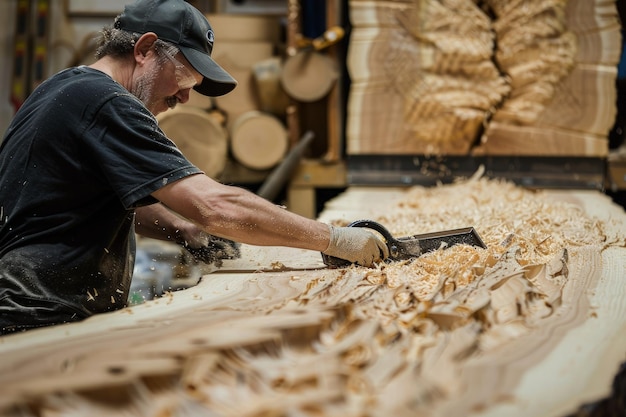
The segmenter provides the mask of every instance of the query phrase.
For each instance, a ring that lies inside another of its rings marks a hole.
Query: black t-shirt
[[[150,194],[168,183],[199,172],[160,130],[154,117],[137,98],[104,73],[87,67],[79,67],[62,71],[39,86],[29,97],[15,116],[0,146],[0,329],[12,324],[35,325],[81,319],[92,314],[122,308],[126,303],[134,262],[134,208],[156,202]]]

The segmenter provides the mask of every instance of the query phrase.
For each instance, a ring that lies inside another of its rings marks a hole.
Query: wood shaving
[[[114,329],[80,339],[68,350],[70,341],[37,347],[47,361],[34,361],[26,349],[4,354],[0,384],[8,393],[6,401],[17,401],[21,416],[50,415],[213,415],[247,417],[296,415],[313,417],[323,415],[362,416],[413,415],[436,416],[463,415],[485,410],[502,399],[514,402],[511,390],[520,372],[503,372],[514,360],[540,354],[542,348],[558,341],[561,331],[599,314],[586,301],[599,277],[590,268],[599,262],[604,248],[626,247],[626,222],[607,223],[591,217],[576,205],[549,199],[542,193],[523,189],[505,181],[476,178],[433,188],[414,187],[403,194],[402,199],[373,219],[386,225],[397,237],[474,225],[488,248],[459,245],[437,250],[412,260],[382,263],[373,268],[351,267],[334,270],[313,270],[300,273],[296,279],[289,271],[270,271],[254,274],[237,293],[184,309],[150,302],[132,317],[140,319],[135,327]],[[172,305],[181,292],[166,294]],[[189,299],[200,299],[198,286]],[[154,315],[141,317],[151,305]],[[112,401],[123,392],[125,401]],[[52,365],[72,363],[71,368]]]

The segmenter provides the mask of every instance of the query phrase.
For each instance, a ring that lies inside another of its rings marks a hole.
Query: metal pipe
[[[271,172],[259,189],[257,193],[260,196],[271,201],[276,197],[289,179],[307,148],[314,138],[314,133],[309,130],[304,133],[300,140],[288,153],[281,163]]]

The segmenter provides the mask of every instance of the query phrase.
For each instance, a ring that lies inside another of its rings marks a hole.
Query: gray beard
[[[154,68],[151,72],[143,74],[142,76],[138,77],[131,91],[131,93],[144,103],[149,110],[154,99],[153,92],[155,84],[160,72],[160,69]],[[167,105],[170,109],[175,107],[178,103],[178,99],[174,96],[170,96],[165,99]]]

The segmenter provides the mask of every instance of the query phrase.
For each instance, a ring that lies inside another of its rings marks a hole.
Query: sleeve
[[[129,94],[119,94],[107,101],[97,110],[92,122],[87,128],[83,136],[104,177],[115,191],[126,209],[156,202],[150,194],[167,184],[202,171],[187,160],[173,142],[165,136],[154,117],[139,100]]]

